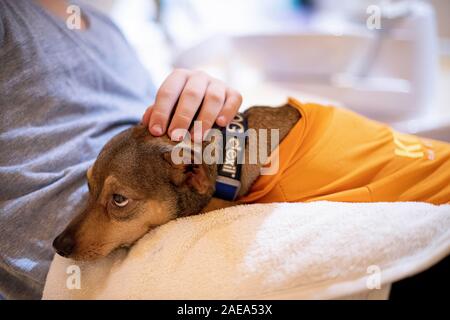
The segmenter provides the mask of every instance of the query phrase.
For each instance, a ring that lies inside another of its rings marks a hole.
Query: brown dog
[[[87,177],[89,189],[89,197],[86,210],[70,223],[68,227],[54,240],[53,245],[58,254],[77,260],[90,260],[107,255],[116,248],[131,245],[151,229],[178,217],[191,215],[233,205],[233,202],[213,198],[217,173],[217,164],[173,164],[170,155],[175,143],[167,137],[154,137],[149,134],[147,128],[138,125],[119,134],[106,144],[92,167],[88,170]],[[300,118],[300,114],[296,108],[288,105],[277,108],[267,107],[252,107],[244,113],[249,128],[257,129],[268,129],[270,142],[270,129],[279,129],[280,142]],[[242,166],[241,186],[239,196],[245,195],[259,175],[261,164],[244,164]],[[246,159],[248,159],[248,148],[246,148]]]

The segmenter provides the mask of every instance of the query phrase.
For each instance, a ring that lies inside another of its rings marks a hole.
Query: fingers
[[[226,96],[226,89],[225,85],[221,82],[217,80],[212,80],[206,90],[205,96],[203,102],[201,110],[198,116],[197,121],[201,121],[202,125],[201,138],[203,137],[204,133],[212,127],[214,123],[224,104]],[[198,132],[191,132],[191,135],[196,134]]]
[[[151,134],[155,136],[162,136],[167,130],[170,137],[174,140],[181,140],[183,137],[180,133],[184,134],[191,124],[198,111],[198,119],[202,124],[201,136],[214,125],[214,121],[220,126],[226,126],[233,118],[237,112],[242,102],[242,96],[235,90],[227,87],[222,81],[215,79],[200,71],[192,71],[181,69],[177,69],[168,76],[161,86],[157,93],[155,103],[147,109],[142,118],[142,123],[147,126]],[[170,120],[173,113],[172,121]]]
[[[187,130],[192,122],[197,111],[201,105],[206,93],[210,80],[210,79],[204,72],[195,72],[188,80],[182,92],[174,115],[168,130],[169,136],[173,139],[178,141],[184,138],[176,133],[176,137],[172,135],[172,131],[175,129]]]
[[[170,116],[187,81],[189,74],[187,70],[179,69],[171,73],[161,86],[157,93],[155,102],[152,108],[148,126],[152,135],[157,136],[163,135],[166,130]]]
[[[142,118],[141,122],[144,126],[148,126],[151,115],[153,109],[153,105],[149,107],[148,107],[145,112]]]
[[[217,125],[224,127],[233,119],[242,103],[242,97],[240,93],[233,89],[228,88],[226,92],[226,98],[223,106],[218,116],[216,121]]]

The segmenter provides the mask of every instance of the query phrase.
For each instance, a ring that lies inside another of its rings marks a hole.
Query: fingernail
[[[151,127],[151,132],[152,134],[158,136],[163,134],[161,125],[157,124],[156,124]]]
[[[182,135],[172,135],[171,137],[173,141],[177,141],[178,142],[183,140],[184,138],[184,136]]]
[[[219,116],[217,120],[217,123],[221,126],[225,126],[226,124],[226,120],[225,116]]]
[[[176,141],[178,142],[183,140],[185,136],[184,133],[185,132],[179,132],[183,130],[177,129],[175,129],[169,132],[169,137],[173,140],[171,141]]]

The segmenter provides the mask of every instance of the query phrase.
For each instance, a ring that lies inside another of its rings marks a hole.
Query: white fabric
[[[354,203],[315,202],[311,203],[282,203],[245,205],[223,209],[201,215],[179,219],[153,230],[134,245],[130,251],[121,250],[100,261],[81,264],[56,256],[48,273],[43,299],[213,299],[316,298],[320,299],[376,296],[376,289],[368,290],[368,284],[374,286],[380,278],[384,288],[388,288],[390,283],[425,270],[450,253],[450,205],[435,206],[423,203]],[[81,268],[81,289],[66,289],[67,267],[74,264]]]

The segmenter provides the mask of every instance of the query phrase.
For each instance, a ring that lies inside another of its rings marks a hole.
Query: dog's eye
[[[124,207],[128,204],[129,200],[126,197],[119,194],[113,194],[113,201],[116,206],[120,207]]]

